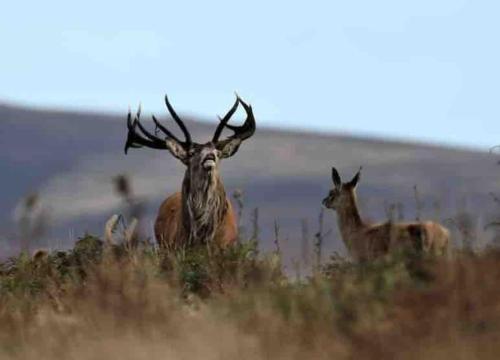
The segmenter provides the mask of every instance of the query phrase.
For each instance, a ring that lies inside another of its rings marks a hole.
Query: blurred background
[[[241,223],[248,235],[254,232],[256,223],[263,248],[272,248],[276,223],[286,256],[291,260],[311,253],[319,231],[324,235],[325,253],[344,250],[338,236],[333,212],[327,210],[320,230],[321,200],[331,186],[330,169],[334,164],[344,177],[351,177],[361,164],[364,169],[359,187],[360,204],[365,218],[381,221],[388,218],[442,220],[455,232],[457,244],[478,240],[475,247],[499,237],[487,225],[499,210],[494,197],[500,186],[498,156],[488,150],[500,142],[498,95],[500,84],[500,52],[497,46],[499,3],[492,1],[335,1],[283,2],[182,1],[102,2],[91,0],[79,4],[59,1],[5,3],[0,16],[0,155],[1,193],[0,212],[0,256],[10,255],[24,247],[67,247],[86,232],[100,234],[109,215],[127,212],[130,204],[117,192],[113,179],[123,174],[130,183],[133,200],[143,209],[143,231],[150,236],[157,207],[166,196],[180,188],[184,167],[166,152],[143,149],[123,153],[126,111],[142,103],[145,120],[151,112],[168,121],[162,97],[166,93],[199,142],[207,141],[215,128],[217,114],[224,114],[234,102],[234,90],[253,105],[259,132],[242,146],[237,155],[221,164],[227,193],[242,192],[244,205]],[[468,232],[459,231],[466,224]]]

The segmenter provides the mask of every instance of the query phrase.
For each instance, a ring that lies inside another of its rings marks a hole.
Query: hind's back
[[[439,255],[443,255],[447,253],[448,248],[449,244],[450,234],[449,230],[440,224],[435,222],[429,222],[424,223],[427,233],[428,244],[426,244],[429,252]]]

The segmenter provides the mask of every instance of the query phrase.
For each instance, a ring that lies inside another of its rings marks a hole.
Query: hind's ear
[[[336,188],[340,188],[342,183],[341,184],[341,179],[339,174],[335,167],[332,167],[331,172],[332,179],[333,183]]]
[[[360,167],[358,171],[354,176],[346,185],[352,188],[355,188],[357,185],[360,179],[360,178],[362,167]]]

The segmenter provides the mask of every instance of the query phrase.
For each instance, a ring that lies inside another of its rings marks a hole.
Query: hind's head
[[[327,196],[323,199],[322,204],[327,208],[335,210],[339,208],[345,203],[349,201],[354,196],[354,192],[358,183],[360,178],[361,168],[359,170],[349,182],[343,183],[337,170],[332,166],[332,174],[333,188],[329,192]]]

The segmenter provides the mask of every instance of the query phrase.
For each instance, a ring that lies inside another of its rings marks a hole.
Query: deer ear
[[[354,176],[349,182],[347,185],[352,188],[355,188],[357,185],[360,179],[360,178],[362,167],[360,167],[358,171]]]
[[[233,156],[238,150],[242,142],[242,140],[238,138],[232,138],[234,139],[230,139],[218,142],[217,147],[218,150],[221,151],[221,158],[227,158]]]
[[[186,163],[188,156],[187,150],[185,149],[183,145],[176,141],[171,139],[167,139],[165,140],[167,149],[169,150],[172,155],[180,160],[184,163]]]
[[[339,174],[335,167],[332,167],[331,174],[332,176],[332,180],[336,188],[340,188],[341,184],[341,179]]]

